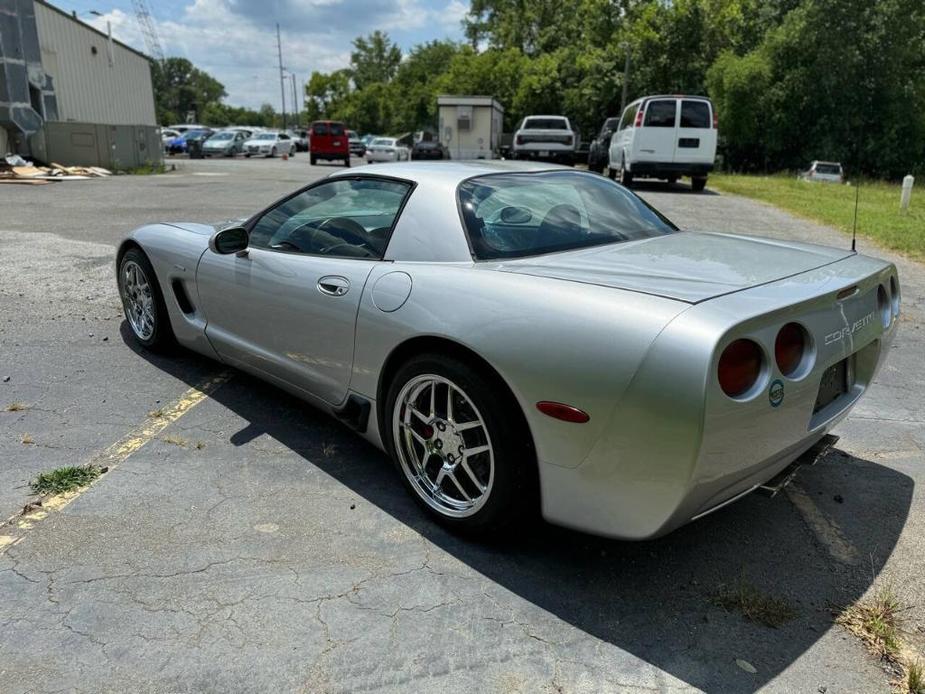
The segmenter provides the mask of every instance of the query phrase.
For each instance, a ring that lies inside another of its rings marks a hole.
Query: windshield
[[[274,133],[264,133],[256,136],[254,139],[259,140],[275,140],[278,136]]]
[[[474,255],[481,260],[521,257],[610,243],[617,243],[673,233],[678,229],[635,195],[602,177],[578,172],[558,172],[493,174],[470,179],[459,185],[458,196],[466,229]]]
[[[565,120],[560,118],[527,118],[524,123],[523,129],[540,129],[563,130],[568,130]]]
[[[373,140],[371,144],[377,146],[393,146],[395,141],[389,138],[378,138]]]

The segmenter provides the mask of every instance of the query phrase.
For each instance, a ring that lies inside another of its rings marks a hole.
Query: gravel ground
[[[917,489],[925,459],[923,267],[862,244],[862,250],[897,262],[904,288],[903,322],[885,369],[851,416],[838,429],[839,449],[797,479],[811,512],[785,494],[772,499],[753,495],[655,542],[620,544],[541,525],[528,536],[490,547],[448,535],[425,519],[404,491],[387,459],[329,417],[238,372],[182,416],[168,417],[154,437],[66,507],[37,522],[0,555],[0,692],[426,691],[585,692],[646,690],[888,692],[890,679],[855,639],[831,623],[833,607],[847,604],[889,579],[911,604],[922,605],[923,506]],[[299,156],[289,162],[252,160],[183,162],[175,173],[0,189],[0,408],[21,401],[27,410],[0,413],[0,518],[7,518],[31,498],[27,484],[40,470],[87,462],[119,441],[130,441],[151,412],[189,401],[189,388],[225,372],[221,366],[187,353],[165,360],[130,346],[112,279],[113,246],[128,228],[153,220],[211,221],[242,216],[332,169]],[[759,234],[845,246],[846,236],[747,200],[651,184],[639,192],[683,227]],[[775,630],[714,605],[717,590],[742,578],[787,603],[796,617]],[[832,550],[832,527],[853,552],[848,560]],[[910,633],[925,622],[920,606],[909,611]]]

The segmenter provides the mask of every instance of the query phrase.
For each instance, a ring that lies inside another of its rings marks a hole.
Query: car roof
[[[383,163],[340,170],[330,174],[330,178],[363,174],[379,175],[406,180],[419,184],[450,185],[454,187],[465,180],[476,176],[510,172],[532,172],[556,170],[577,171],[569,167],[526,161],[500,160],[472,160],[470,161],[450,161]]]

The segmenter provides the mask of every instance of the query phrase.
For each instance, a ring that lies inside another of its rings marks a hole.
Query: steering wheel
[[[363,246],[367,246],[367,233],[365,228],[353,219],[342,217],[333,217],[325,220],[316,228],[320,231],[324,231],[340,238],[347,243],[353,243]]]

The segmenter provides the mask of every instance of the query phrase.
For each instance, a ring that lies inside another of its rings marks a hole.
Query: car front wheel
[[[119,264],[118,287],[126,319],[135,339],[143,346],[154,351],[166,351],[176,343],[168,316],[165,302],[152,265],[143,251],[136,247],[127,250]]]
[[[388,445],[410,491],[426,510],[441,523],[457,530],[480,534],[500,531],[529,516],[535,505],[535,458],[529,433],[514,397],[498,395],[505,387],[467,362],[441,355],[421,355],[405,363],[395,376],[386,401]]]

